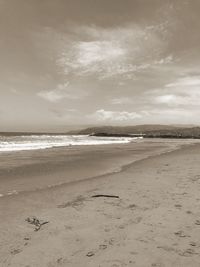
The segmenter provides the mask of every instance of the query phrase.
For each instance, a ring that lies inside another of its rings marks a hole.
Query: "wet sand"
[[[5,195],[25,191],[31,191],[57,185],[79,181],[106,174],[119,171],[121,167],[139,159],[171,149],[177,146],[173,141],[169,142],[164,142],[160,140],[139,140],[128,144],[89,146],[76,146],[55,148],[42,150],[24,151],[9,153],[4,153],[0,154],[0,181],[1,185],[0,190],[0,195]]]
[[[79,165],[74,163],[74,167],[80,166],[79,170],[69,171],[69,162],[64,160],[66,152],[61,150],[44,152],[40,155],[40,162],[36,162],[37,154],[31,156],[28,163],[21,159],[19,166],[13,161],[9,168],[1,166],[1,181],[5,189],[10,190],[13,185],[13,175],[18,172],[19,176],[15,184],[20,190],[20,172],[23,180],[21,185],[23,189],[19,194],[7,196],[0,198],[0,213],[1,218],[0,231],[0,266],[22,266],[26,267],[45,266],[52,267],[56,266],[85,267],[96,266],[106,267],[129,266],[199,266],[200,258],[200,197],[199,193],[200,185],[200,144],[183,145],[180,149],[180,145],[189,142],[152,140],[135,144],[106,147],[80,148],[70,157],[73,163],[79,157]],[[33,231],[38,228],[24,220],[35,215],[40,220],[46,222],[38,231]],[[53,177],[59,177],[60,170],[59,165],[62,169],[62,173],[66,175],[66,180],[61,180],[62,185],[47,187],[47,183],[55,182]],[[26,175],[31,184],[34,179],[45,179],[40,189],[35,188],[25,180]],[[93,198],[96,194],[106,194],[118,196],[120,198],[109,198],[105,197]],[[47,173],[46,168],[53,158],[56,163]],[[89,166],[94,167],[90,174]],[[6,172],[8,184],[4,179]]]

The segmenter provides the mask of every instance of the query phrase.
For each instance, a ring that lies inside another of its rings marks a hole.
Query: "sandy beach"
[[[1,185],[0,212],[1,219],[0,230],[0,266],[27,267],[53,267],[57,266],[82,267],[118,267],[129,266],[144,267],[185,266],[198,267],[200,260],[200,213],[199,209],[200,201],[199,191],[200,185],[200,169],[199,165],[200,145],[197,141],[179,140],[162,140],[156,139],[135,143],[119,145],[74,147],[69,149],[59,148],[40,151],[14,153],[1,155],[0,176]],[[110,195],[114,197],[93,197],[98,195]],[[40,225],[33,224],[37,219]]]

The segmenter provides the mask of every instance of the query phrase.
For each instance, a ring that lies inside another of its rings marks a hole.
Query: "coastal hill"
[[[85,134],[97,136],[113,136],[140,135],[145,137],[149,137],[176,138],[200,138],[200,127],[183,126],[161,125],[137,125],[135,126],[104,126],[92,127],[88,128],[78,131],[72,131],[68,133],[73,134]]]
[[[81,135],[104,136],[118,136],[116,137],[125,136],[142,136],[148,138],[200,138],[200,126],[184,125],[156,125],[150,124],[148,125],[123,126],[103,126],[89,127],[84,129],[76,130],[65,132],[49,132],[51,133],[43,132],[0,132],[0,136],[9,136],[42,135],[40,134],[47,135]]]

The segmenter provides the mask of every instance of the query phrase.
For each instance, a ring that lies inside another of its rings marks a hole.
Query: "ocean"
[[[132,137],[134,138],[126,137],[99,137],[84,135],[48,135],[43,134],[39,135],[19,135],[15,136],[3,135],[0,136],[0,152],[7,152],[27,150],[31,150],[44,149],[56,147],[65,147],[81,145],[96,145],[117,144],[128,143],[138,139],[138,137]]]

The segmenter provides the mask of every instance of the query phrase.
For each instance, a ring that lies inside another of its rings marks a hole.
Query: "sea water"
[[[48,135],[42,134],[44,135],[24,135],[12,136],[0,135],[0,152],[9,152],[14,151],[31,150],[44,149],[56,147],[64,147],[80,145],[94,145],[117,144],[128,143],[139,138],[137,137],[99,137],[84,135]]]

